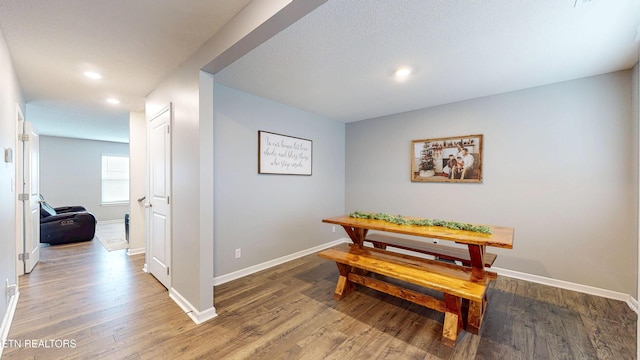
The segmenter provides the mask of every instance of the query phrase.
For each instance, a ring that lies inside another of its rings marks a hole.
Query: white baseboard
[[[588,294],[625,302],[634,312],[638,313],[638,302],[631,295],[623,293],[595,287],[570,282],[516,271],[493,267],[491,269],[499,274],[504,276],[541,284]]]
[[[127,254],[129,256],[137,255],[140,254],[144,254],[146,250],[146,248],[138,248],[136,249],[128,249]]]
[[[97,224],[116,224],[120,223],[124,224],[124,219],[118,219],[114,220],[103,220],[97,221]]]
[[[349,241],[347,238],[342,238],[337,240],[292,254],[272,260],[243,269],[227,274],[216,277],[213,280],[213,285],[215,286],[223,284],[230,281],[235,280],[254,273],[291,261],[304,256],[312,254],[333,246]]]
[[[214,318],[217,317],[215,307],[212,307],[203,311],[198,311],[195,307],[173,288],[169,289],[169,296],[197,325]]]
[[[629,301],[628,299],[627,304],[635,313],[640,315],[638,305],[638,300],[636,299],[631,296],[629,296]]]
[[[9,301],[7,310],[3,318],[2,324],[0,326],[0,346],[0,358],[2,357],[2,353],[4,348],[4,345],[8,339],[8,335],[17,306],[20,293],[16,291],[16,294],[11,297]]]

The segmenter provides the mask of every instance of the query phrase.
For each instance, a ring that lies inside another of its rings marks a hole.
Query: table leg
[[[342,226],[354,244],[358,245],[358,246],[362,247],[365,239],[369,229],[351,227],[349,226]]]
[[[469,244],[468,247],[469,251],[473,277],[477,279],[483,279],[485,274],[484,273],[484,259],[485,255],[486,247],[481,245]]]
[[[487,303],[486,293],[483,298],[483,301],[479,302],[470,301],[468,305],[467,315],[466,330],[467,331],[474,334],[479,334]],[[472,276],[477,279],[484,281],[485,275],[484,264],[484,260],[486,249],[486,247],[482,245],[474,245],[470,244],[468,245],[472,270]]]

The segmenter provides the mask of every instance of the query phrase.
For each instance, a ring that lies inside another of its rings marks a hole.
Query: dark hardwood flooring
[[[143,255],[128,257],[124,250],[109,253],[96,241],[82,243],[42,248],[41,261],[31,275],[22,276],[20,283],[21,295],[2,359],[352,359],[634,359],[636,355],[636,315],[625,303],[499,276],[488,291],[489,305],[480,337],[463,332],[455,348],[451,349],[439,343],[444,319],[442,314],[363,287],[339,302],[332,298],[338,274],[336,265],[313,254],[215,288],[215,305],[219,317],[196,326],[168,296],[167,291],[150,275],[142,272]]]

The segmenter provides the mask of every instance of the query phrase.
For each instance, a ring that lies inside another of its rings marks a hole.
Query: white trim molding
[[[127,254],[129,256],[131,256],[141,254],[145,254],[146,252],[146,248],[139,248],[137,249],[128,249]]]
[[[527,281],[555,287],[579,292],[625,302],[634,312],[638,313],[638,302],[631,295],[619,292],[594,287],[546,277],[500,268],[492,267],[491,269],[495,271],[500,275]]]
[[[627,304],[636,314],[640,314],[639,311],[638,304],[638,300],[634,298],[631,296],[629,296],[629,301],[628,299]]]
[[[4,345],[7,343],[9,330],[12,323],[16,308],[17,308],[18,300],[20,293],[16,291],[16,294],[11,297],[9,301],[7,310],[4,316],[2,323],[0,327],[0,359],[2,356]]]
[[[121,219],[116,219],[114,220],[101,220],[97,221],[97,225],[104,224],[117,224],[121,223],[124,224],[124,219],[120,220]]]
[[[227,274],[218,277],[214,277],[213,282],[214,286],[220,285],[230,281],[238,279],[248,275],[291,261],[304,256],[312,254],[333,246],[350,241],[348,238],[342,238],[337,240],[285,256],[259,264]]]
[[[217,317],[217,314],[214,306],[203,311],[199,311],[187,300],[178,292],[172,287],[169,291],[169,297],[191,318],[194,323],[198,325],[214,318]]]

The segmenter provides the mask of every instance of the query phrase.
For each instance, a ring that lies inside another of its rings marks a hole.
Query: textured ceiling
[[[217,74],[216,82],[334,119],[349,122],[526,88],[631,68],[638,60],[638,27],[640,23],[640,0],[447,0],[385,0],[367,1],[331,0]],[[405,82],[396,82],[391,73],[400,65],[414,67],[415,74]]]
[[[217,74],[216,82],[342,121],[353,121],[630,68],[639,60],[637,35],[640,22],[640,0],[331,0]],[[7,42],[27,104],[26,116],[44,134],[128,142],[128,112],[143,110],[145,96],[251,0],[146,0],[124,1],[78,0],[0,0],[0,28]],[[415,68],[414,76],[402,83],[393,80],[391,73],[400,64]],[[90,69],[102,72],[105,78],[98,82],[85,79],[81,72]],[[106,97],[119,97],[123,102],[115,107],[104,103]]]
[[[163,79],[188,58],[251,0],[141,0],[119,1],[89,0],[0,0],[0,27],[8,45],[27,104],[26,118],[35,124],[43,134],[62,136],[91,138],[115,141],[128,141],[128,125],[129,111],[143,111],[145,96]],[[101,72],[105,78],[99,81],[91,81],[82,75],[86,69]],[[105,103],[107,97],[117,97],[123,102],[115,107]]]

